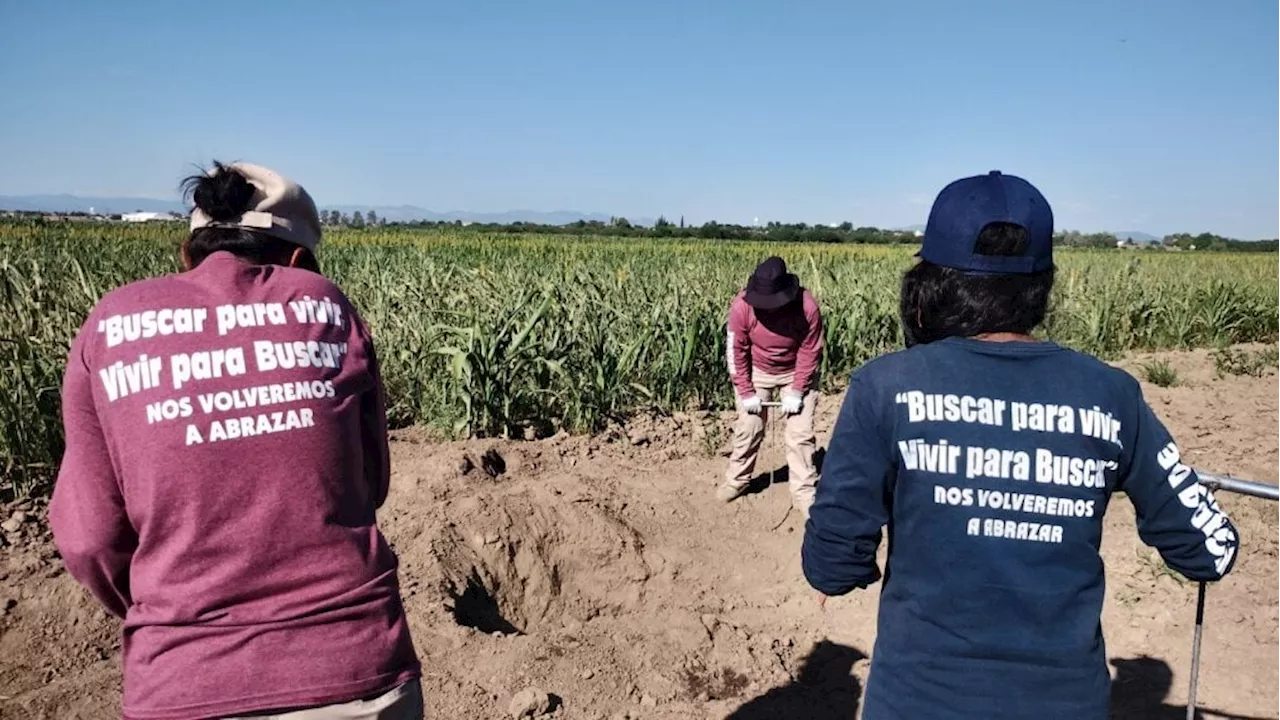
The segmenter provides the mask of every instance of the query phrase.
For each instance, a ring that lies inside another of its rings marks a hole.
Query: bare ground
[[[407,609],[424,667],[428,718],[505,718],[511,696],[531,685],[548,691],[561,718],[854,718],[874,639],[875,591],[834,599],[820,612],[799,571],[800,520],[790,507],[782,470],[772,486],[728,507],[715,503],[712,493],[722,471],[728,416],[647,419],[593,438],[561,436],[536,442],[432,442],[420,431],[395,436],[392,497],[379,520],[400,555]],[[62,570],[42,524],[42,506],[30,504],[28,519],[0,551],[0,718],[109,718],[119,716],[118,628]],[[1183,717],[1197,587],[1170,574],[1135,535],[1131,505],[1119,498],[1108,513],[1104,544],[1109,596],[1103,621],[1114,678],[1115,717],[1167,720]],[[1221,494],[1241,531],[1243,550],[1234,574],[1209,591],[1199,698],[1207,717],[1278,718],[1277,507],[1267,501]],[[1274,483],[1277,469],[1277,377],[1216,377],[1205,352],[1160,354],[1178,370],[1181,386],[1144,388],[1196,467]],[[763,469],[783,466],[780,436],[767,438]],[[828,397],[820,404],[818,426],[829,432],[840,398]],[[1135,370],[1144,357],[1123,364]]]

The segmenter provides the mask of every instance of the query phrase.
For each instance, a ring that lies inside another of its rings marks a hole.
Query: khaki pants
[[[801,413],[785,417],[785,437],[790,489],[794,506],[806,515],[814,500],[818,475],[814,463],[816,444],[813,421],[819,392],[807,389]],[[748,484],[754,476],[756,463],[770,413],[781,413],[780,408],[766,408],[759,416],[744,412],[739,401],[737,421],[735,425],[729,466],[726,473],[726,484],[741,488]],[[758,397],[767,402],[780,400],[784,390],[789,390],[794,377],[793,374],[773,375],[755,372],[752,379]]]
[[[244,716],[225,720],[423,720],[424,708],[420,682],[416,678],[378,697],[321,707],[264,715]]]

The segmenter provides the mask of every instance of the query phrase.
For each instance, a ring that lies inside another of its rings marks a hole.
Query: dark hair
[[[906,347],[923,344],[953,336],[970,337],[979,334],[1001,332],[1026,334],[1044,321],[1055,274],[1054,268],[1030,274],[974,274],[938,265],[922,260],[904,274],[901,285],[900,314]],[[1028,241],[1026,229],[1016,224],[999,222],[987,225],[980,233],[974,251],[978,254],[997,256],[1015,256],[1025,252]]]
[[[244,228],[211,226],[194,230],[184,244],[184,249],[192,267],[198,266],[204,259],[215,252],[226,251],[256,264],[288,264],[299,246],[279,238]],[[212,172],[202,173],[185,178],[182,183],[184,197],[213,221],[219,222],[233,221],[251,208],[255,189],[245,176],[230,166],[214,160]],[[300,266],[318,272],[318,262],[309,250],[304,248]]]

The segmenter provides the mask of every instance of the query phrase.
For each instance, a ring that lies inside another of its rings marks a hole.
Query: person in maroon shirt
[[[737,294],[731,303],[727,320],[726,361],[738,402],[739,418],[735,425],[729,464],[716,498],[730,503],[748,491],[763,438],[768,411],[764,402],[777,401],[786,423],[785,440],[793,505],[806,520],[815,496],[818,474],[814,460],[816,445],[813,422],[818,397],[823,344],[823,327],[820,309],[814,296],[801,286],[797,276],[788,272],[784,261],[777,256],[765,259],[752,274],[745,289]]]
[[[341,291],[320,274],[315,252],[322,231],[314,203],[301,186],[254,164],[215,165],[210,172],[186,181],[195,206],[181,254],[185,272],[132,283],[103,296],[74,340],[68,359],[62,398],[66,446],[49,511],[54,538],[69,571],[113,614],[123,618],[124,717],[139,720],[184,720],[228,717],[417,720],[423,715],[419,665],[401,604],[396,557],[375,524],[375,512],[388,496],[389,464],[384,398],[373,342],[358,314]]]

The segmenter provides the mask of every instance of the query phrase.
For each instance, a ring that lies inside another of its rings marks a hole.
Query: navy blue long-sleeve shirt
[[[864,720],[976,718],[1099,719],[1107,717],[1109,684],[1100,620],[1104,596],[1104,570],[1099,552],[1104,514],[1112,492],[1125,491],[1136,509],[1139,535],[1174,569],[1194,580],[1220,579],[1233,565],[1237,544],[1236,529],[1192,471],[1130,376],[1093,358],[1050,343],[998,343],[952,338],[878,358],[854,373],[833,434],[802,548],[802,567],[811,586],[828,595],[841,595],[881,579],[875,555],[886,525],[889,543],[871,673],[863,706]]]

